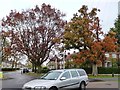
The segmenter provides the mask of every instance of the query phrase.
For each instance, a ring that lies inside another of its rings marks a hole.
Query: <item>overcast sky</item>
[[[91,11],[91,8],[97,8],[101,10],[102,11],[98,13],[98,15],[100,18],[101,22],[101,26],[104,32],[108,32],[110,28],[114,26],[114,22],[117,17],[118,13],[118,1],[120,0],[1,0],[0,3],[0,19],[4,17],[9,14],[10,10],[15,10],[15,8],[18,12],[19,11],[23,9],[27,9],[32,8],[36,5],[42,6],[40,5],[43,3],[50,4],[51,6],[56,8],[65,13],[66,13],[66,15],[65,20],[66,18],[68,22],[71,18],[72,18],[74,13],[75,13],[80,9],[82,5],[88,5],[88,7]]]

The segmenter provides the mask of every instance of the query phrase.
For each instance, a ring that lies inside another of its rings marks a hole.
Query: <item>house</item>
[[[119,61],[120,57],[120,53],[118,52],[108,52],[110,53],[106,53],[105,56],[106,56],[105,67],[113,67],[117,66],[117,62],[119,62],[120,60]]]
[[[19,62],[15,64],[13,61],[3,61],[1,67],[4,68],[13,68],[11,67],[16,68],[23,68],[25,66],[20,62]],[[12,66],[13,64],[14,63],[14,66]]]
[[[119,62],[120,64],[120,52],[110,52],[105,54],[106,59],[104,63],[104,67],[117,67],[119,65],[117,63]],[[74,67],[74,65],[70,63],[71,62],[74,60],[71,58],[71,55],[77,54],[75,52],[72,54],[68,53],[68,55],[66,57],[65,62],[70,62],[68,63],[71,64],[67,66],[69,67],[67,68]],[[101,67],[103,66],[102,63],[98,66]]]
[[[50,69],[63,69],[64,67],[64,60],[59,58],[55,55],[54,57],[50,59],[51,60],[47,63],[47,67]]]
[[[50,61],[46,64],[49,69],[64,69],[67,64],[69,64],[70,67],[73,66],[68,63],[72,61],[71,56],[71,54],[69,52],[68,55],[64,55],[61,59],[55,55],[54,57],[50,59]]]
[[[65,58],[61,59],[60,59],[56,56],[50,59],[50,60],[47,64],[48,68],[51,69],[61,69],[67,67],[68,68],[72,68],[76,66],[72,63],[73,59],[72,60],[71,55],[77,54],[74,52],[73,54],[67,53],[69,54],[65,55]],[[106,58],[105,63],[104,61],[104,66],[107,67],[111,67],[115,66],[113,67],[117,66],[117,63],[120,57],[120,53],[114,52],[109,52],[111,53],[107,53],[105,54]],[[101,67],[102,67],[102,63],[98,66]]]
[[[17,68],[22,68],[26,66],[24,65],[20,62],[18,62],[17,65],[16,69]]]
[[[2,66],[0,67],[5,68],[11,68],[12,66],[12,62],[10,61],[4,61],[3,63],[2,61]]]

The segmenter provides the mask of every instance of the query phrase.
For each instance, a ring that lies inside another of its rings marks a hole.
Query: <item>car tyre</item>
[[[57,87],[52,87],[48,90],[58,90]]]
[[[81,82],[79,89],[82,90],[86,90],[86,87],[84,82]]]

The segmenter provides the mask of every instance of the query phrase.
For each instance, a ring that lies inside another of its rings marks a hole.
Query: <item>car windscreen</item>
[[[60,75],[62,72],[58,71],[51,71],[49,72],[40,78],[40,79],[49,80],[57,80]]]

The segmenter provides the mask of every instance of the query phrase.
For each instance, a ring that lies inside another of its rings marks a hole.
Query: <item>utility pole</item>
[[[2,38],[0,34],[0,71],[1,71],[2,59]]]

